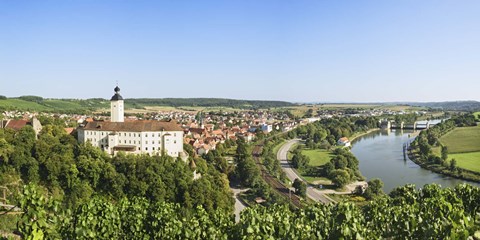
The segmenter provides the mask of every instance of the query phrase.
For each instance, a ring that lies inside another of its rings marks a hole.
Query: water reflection
[[[359,160],[359,167],[362,173],[367,179],[380,178],[384,183],[384,191],[389,192],[395,187],[411,183],[419,187],[429,183],[437,183],[443,186],[452,187],[465,181],[444,176],[421,168],[413,162],[404,158],[403,151],[403,145],[408,142],[412,141],[417,134],[412,130],[401,130],[380,130],[363,136],[356,139],[353,143],[352,152]],[[472,183],[478,187],[480,184]]]

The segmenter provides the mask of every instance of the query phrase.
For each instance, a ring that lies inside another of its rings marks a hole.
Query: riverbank
[[[453,171],[446,167],[438,164],[431,164],[420,161],[412,150],[412,149],[408,148],[408,158],[413,162],[422,168],[442,175],[462,180],[476,183],[480,183],[480,173],[475,172],[460,168],[457,168]]]
[[[353,145],[353,141],[363,136],[371,133],[377,131],[382,130],[379,128],[373,128],[375,129],[370,129],[365,132],[354,134],[353,137],[351,137],[350,141]]]

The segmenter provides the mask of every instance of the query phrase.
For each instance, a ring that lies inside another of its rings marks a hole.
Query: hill
[[[456,111],[479,111],[480,109],[480,102],[476,101],[450,101],[446,102],[436,102],[414,103],[408,103],[413,106],[418,106],[432,108],[445,110]]]
[[[16,98],[0,98],[0,111],[13,110],[44,112],[77,113],[84,113],[109,108],[109,100],[100,98],[86,99],[46,99],[36,96],[23,96]],[[293,103],[282,101],[243,100],[228,99],[208,98],[167,98],[161,99],[151,98],[140,98],[138,99],[126,99],[126,109],[141,109],[150,106],[192,107],[224,107],[242,109],[251,109],[268,108],[294,106]]]

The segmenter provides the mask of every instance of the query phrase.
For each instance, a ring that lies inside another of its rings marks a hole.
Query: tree
[[[304,169],[308,165],[310,161],[309,157],[302,154],[301,155],[301,151],[296,151],[295,150],[294,155],[292,158],[292,164],[294,168],[300,169]]]
[[[306,191],[307,187],[305,183],[306,182],[304,182],[298,178],[296,178],[291,186],[295,188],[295,193],[300,196],[304,198],[306,197]]]
[[[380,179],[376,178],[369,181],[368,182],[368,186],[364,193],[364,195],[367,199],[371,199],[384,193],[382,189],[384,185],[382,181]]]
[[[346,170],[338,169],[331,172],[330,177],[332,181],[338,188],[342,188],[350,182],[351,177],[349,173]]]
[[[456,159],[452,159],[450,162],[450,166],[449,167],[451,171],[455,171],[457,168],[457,163]]]
[[[441,157],[445,162],[448,158],[448,149],[447,147],[442,145],[441,148]]]
[[[5,139],[1,138],[0,141],[0,162],[8,162],[9,159],[11,154],[15,151],[14,150],[13,146],[8,143]]]

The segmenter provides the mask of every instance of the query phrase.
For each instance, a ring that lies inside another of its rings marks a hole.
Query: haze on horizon
[[[279,100],[294,102],[372,102],[480,100],[480,1],[439,1],[433,0],[377,1],[161,1],[0,1],[0,94],[10,97],[33,95],[51,98],[110,98],[117,80],[125,98],[181,98],[204,97],[242,99]]]

